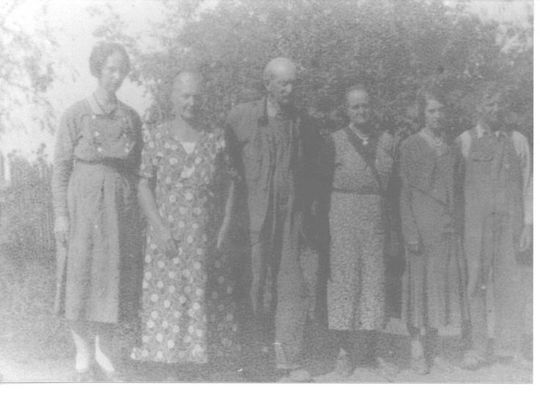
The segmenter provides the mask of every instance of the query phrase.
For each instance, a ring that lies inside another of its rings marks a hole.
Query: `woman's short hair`
[[[102,72],[103,66],[109,57],[114,54],[118,53],[122,55],[124,60],[124,68],[126,75],[130,69],[130,61],[129,56],[127,52],[123,46],[117,43],[105,42],[101,42],[93,47],[89,60],[89,64],[91,73],[94,77],[99,78]]]
[[[442,90],[436,88],[430,87],[432,88],[426,88],[420,89],[417,95],[418,122],[423,126],[425,123],[425,110],[427,105],[428,99],[435,100],[440,103],[444,105],[446,104],[446,100]]]

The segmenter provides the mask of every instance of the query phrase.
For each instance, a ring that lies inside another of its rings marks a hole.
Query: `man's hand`
[[[60,216],[55,219],[54,230],[56,240],[61,243],[65,245],[66,245],[68,240],[69,226],[69,222],[68,217],[64,216]]]
[[[408,250],[412,253],[416,254],[420,254],[421,250],[420,247],[420,243],[415,241],[416,242],[408,242],[407,245]]]
[[[533,226],[530,224],[524,226],[520,237],[519,248],[520,252],[522,252],[527,251],[530,247],[532,243],[533,230]]]

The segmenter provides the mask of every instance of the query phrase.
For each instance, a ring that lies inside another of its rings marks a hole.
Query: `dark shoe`
[[[236,370],[239,377],[246,382],[255,383],[269,383],[278,381],[283,378],[288,374],[286,370],[278,370],[276,369],[272,370],[268,368],[252,367],[247,367]]]
[[[457,368],[449,361],[445,358],[441,356],[435,356],[433,359],[433,369],[445,373],[450,373],[456,371]]]
[[[105,371],[101,367],[97,366],[95,368],[95,373],[99,376],[99,380],[102,382],[115,383],[128,382],[128,381],[125,375],[116,370],[112,372]]]
[[[337,356],[336,364],[333,372],[341,377],[349,377],[354,373],[354,368],[351,357],[348,353],[342,352]]]
[[[314,382],[314,381],[309,371],[303,368],[297,368],[299,369],[291,370],[288,374],[288,375],[280,379],[278,382],[287,383],[305,383]]]
[[[465,353],[465,354],[461,363],[461,368],[467,370],[473,371],[477,370],[483,366],[487,364],[487,360],[476,351],[469,351]]]
[[[83,371],[75,371],[72,375],[70,381],[76,383],[88,383],[95,382],[95,377],[93,372],[91,368],[88,369]]]
[[[381,376],[389,382],[394,382],[396,377],[399,373],[399,368],[394,364],[385,360],[380,357],[376,358],[377,371]]]
[[[524,356],[520,354],[518,354],[512,357],[511,358],[509,364],[511,367],[516,368],[522,370],[532,371],[533,369],[533,362]]]
[[[279,370],[293,370],[298,369],[301,367],[299,364],[290,362],[286,355],[281,343],[274,343],[275,358],[276,368]]]
[[[103,373],[105,377],[106,381],[106,382],[117,383],[127,382],[127,380],[124,375],[123,375],[117,371],[113,371],[115,372],[105,372]]]
[[[412,357],[411,360],[410,364],[411,368],[416,374],[421,375],[425,375],[429,374],[429,368],[426,360],[424,356],[421,356],[417,357]]]

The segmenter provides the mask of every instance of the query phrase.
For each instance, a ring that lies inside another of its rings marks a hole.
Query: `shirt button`
[[[99,137],[100,133],[99,131],[95,131],[94,134],[95,137]]]
[[[98,146],[97,149],[98,152],[101,153],[103,152],[103,150],[101,146]]]

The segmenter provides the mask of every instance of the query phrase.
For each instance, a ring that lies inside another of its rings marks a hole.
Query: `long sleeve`
[[[533,224],[533,211],[532,166],[530,148],[527,139],[520,133],[514,132],[512,136],[515,148],[519,158],[522,178],[522,190],[524,217],[524,224]]]
[[[385,132],[381,136],[379,145],[376,163],[378,173],[380,177],[383,191],[387,190],[390,177],[395,157],[395,150],[394,137],[389,134]]]
[[[67,189],[73,166],[74,139],[76,132],[76,121],[73,110],[68,110],[63,116],[57,134],[53,162],[52,184],[53,207],[56,218],[68,216],[67,199]]]
[[[400,200],[401,222],[403,235],[406,243],[420,243],[420,238],[419,232],[412,208],[411,188],[409,182],[412,173],[414,173],[414,152],[411,147],[409,142],[405,141],[402,146],[400,153],[400,174],[402,182]]]
[[[135,145],[132,151],[132,164],[131,166],[134,174],[138,174],[141,165],[142,157],[142,151],[144,146],[143,135],[143,129],[141,120],[138,114],[134,111],[131,112],[132,127],[135,138]]]
[[[242,170],[241,146],[234,130],[235,110],[232,110],[226,121],[224,137],[225,141],[225,155],[226,164],[232,179],[236,183],[241,182]]]

